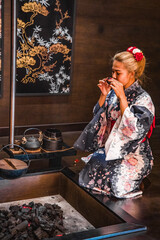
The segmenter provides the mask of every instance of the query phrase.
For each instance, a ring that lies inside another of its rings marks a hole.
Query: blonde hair
[[[136,60],[133,55],[133,54],[127,51],[123,51],[123,52],[118,53],[113,57],[112,61],[116,60],[117,61],[124,63],[125,66],[129,72],[135,72],[135,78],[138,79],[141,84],[142,84],[144,77],[144,72],[146,63],[146,59],[144,55],[143,56],[142,60],[140,61],[136,61]]]

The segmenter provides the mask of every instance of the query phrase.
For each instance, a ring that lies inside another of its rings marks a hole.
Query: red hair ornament
[[[126,50],[131,53],[132,53],[136,61],[141,61],[143,58],[143,54],[141,50],[136,47],[130,47]]]

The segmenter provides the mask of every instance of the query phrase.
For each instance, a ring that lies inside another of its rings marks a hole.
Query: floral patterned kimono
[[[84,187],[104,192],[110,196],[114,196],[118,198],[127,198],[138,195],[142,193],[139,188],[141,182],[151,171],[153,163],[153,158],[148,139],[150,136],[152,131],[152,127],[155,127],[154,122],[154,117],[155,111],[153,103],[149,94],[139,85],[138,80],[125,90],[125,94],[128,102],[128,106],[121,117],[119,102],[115,93],[112,89],[106,98],[104,105],[100,107],[98,102],[94,108],[94,116],[91,122],[86,127],[75,143],[73,147],[87,151],[96,151],[83,159],[86,163],[86,164],[79,174],[79,184]]]

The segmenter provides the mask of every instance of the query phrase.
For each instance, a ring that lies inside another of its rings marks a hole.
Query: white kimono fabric
[[[146,91],[142,89],[137,81],[124,91],[129,105],[125,110],[121,118],[119,102],[113,90],[110,91],[103,106],[100,108],[98,102],[94,108],[94,116],[91,122],[86,127],[74,145],[74,147],[83,150],[97,150],[86,158],[84,160],[87,164],[82,170],[79,175],[79,184],[84,187],[101,191],[111,196],[114,196],[120,198],[126,198],[135,196],[141,193],[139,190],[139,186],[143,179],[145,177],[150,173],[153,163],[153,159],[152,152],[150,148],[148,138],[151,134],[155,112],[154,106],[150,96]]]

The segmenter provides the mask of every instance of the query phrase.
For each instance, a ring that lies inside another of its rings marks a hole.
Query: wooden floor
[[[160,228],[159,223],[160,225],[160,126],[156,126],[152,135],[150,142],[155,160],[154,161],[154,166],[151,173],[148,177],[149,182],[146,182],[144,192],[142,197],[135,199],[119,200],[113,201],[114,206],[117,211],[120,208],[124,209],[127,213],[134,217],[138,223],[142,224],[147,226],[148,228],[147,232],[143,232],[140,234],[128,235],[112,239],[125,240],[144,240],[142,239],[148,240],[155,239],[160,240]],[[77,151],[77,156],[68,156],[62,158],[62,165],[69,167],[73,171],[78,174],[80,170],[84,167],[84,163],[81,161],[81,157],[89,154],[79,151]],[[74,142],[80,134],[80,132],[63,132],[63,138],[64,142],[71,146],[72,146]],[[5,137],[0,139],[0,144],[7,144],[9,139]]]

